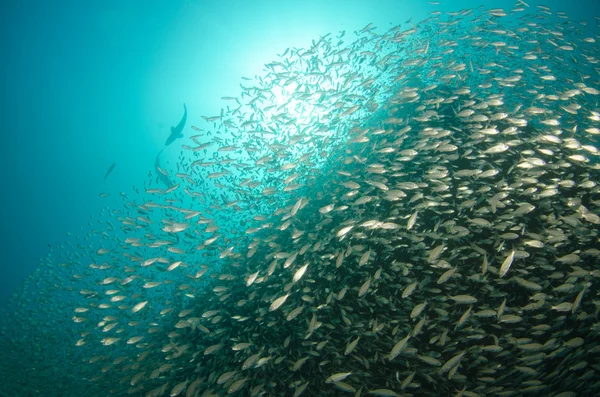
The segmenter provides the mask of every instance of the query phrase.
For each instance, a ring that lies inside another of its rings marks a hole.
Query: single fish
[[[112,164],[108,169],[105,175],[104,179],[105,181],[107,177],[111,174],[114,169],[116,165],[116,162]]]
[[[167,140],[166,141],[165,146],[167,146],[174,142],[177,138],[181,138],[183,137],[183,133],[182,132],[186,122],[187,118],[187,109],[185,103],[184,105],[184,114],[180,122],[179,122],[177,126],[173,127],[171,127],[171,133]]]
[[[157,155],[155,159],[155,168],[156,168],[158,172],[157,173],[158,178],[168,188],[174,185],[166,173],[160,166],[160,162],[159,157],[162,152],[164,149],[157,154]]]

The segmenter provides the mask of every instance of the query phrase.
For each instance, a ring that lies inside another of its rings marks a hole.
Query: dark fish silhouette
[[[157,170],[157,175],[160,180],[167,188],[173,186],[173,183],[168,176],[164,170],[160,167],[160,163],[159,158],[160,155],[164,149],[157,154],[157,155],[155,159],[155,167]]]
[[[111,173],[114,169],[116,165],[116,162],[112,164],[108,169],[105,175],[104,180],[106,180],[106,179]]]
[[[171,133],[167,140],[166,141],[165,146],[168,146],[178,138],[182,138],[183,137],[183,133],[182,132],[186,122],[187,118],[187,109],[185,103],[184,104],[184,114],[181,120],[177,126],[173,127],[171,127]]]

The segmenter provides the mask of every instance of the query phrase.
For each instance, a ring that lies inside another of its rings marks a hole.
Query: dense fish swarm
[[[1,390],[9,396],[339,396],[590,396],[600,394],[598,298],[600,201],[597,137],[600,133],[598,27],[569,20],[565,14],[519,2],[513,10],[479,8],[451,13],[434,12],[428,20],[378,33],[368,24],[349,45],[341,35],[320,37],[307,49],[288,48],[278,61],[267,64],[265,76],[244,80],[240,97],[222,97],[233,106],[210,118],[183,149],[176,173],[157,167],[158,177],[135,199],[122,195],[123,204],[107,207],[89,235],[52,253],[16,293],[2,330]]]

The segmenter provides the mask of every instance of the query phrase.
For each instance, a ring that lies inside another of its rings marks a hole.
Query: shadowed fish
[[[173,182],[170,179],[166,173],[160,166],[160,162],[159,157],[162,152],[164,149],[157,154],[157,155],[155,159],[155,167],[157,170],[158,180],[159,178],[161,182],[163,182],[167,188],[173,186]]]
[[[114,169],[116,165],[116,162],[112,164],[108,169],[104,177],[104,179],[105,181],[107,177],[111,174]]]
[[[187,109],[185,103],[184,106],[184,114],[181,120],[176,127],[171,127],[171,133],[165,143],[165,146],[167,146],[174,142],[177,138],[181,138],[183,137],[183,133],[182,132],[186,122],[187,118]]]

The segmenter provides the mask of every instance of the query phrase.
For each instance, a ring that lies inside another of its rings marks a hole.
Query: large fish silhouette
[[[165,146],[169,145],[176,140],[176,139],[181,138],[184,136],[182,132],[186,122],[187,118],[187,109],[185,103],[184,104],[184,114],[181,120],[176,127],[171,127],[171,133],[167,140],[166,141]]]
[[[157,171],[157,178],[168,188],[174,185],[173,184],[173,183],[168,176],[168,175],[160,166],[160,162],[159,157],[161,153],[162,153],[164,149],[157,154],[157,155],[155,159],[155,167]]]

